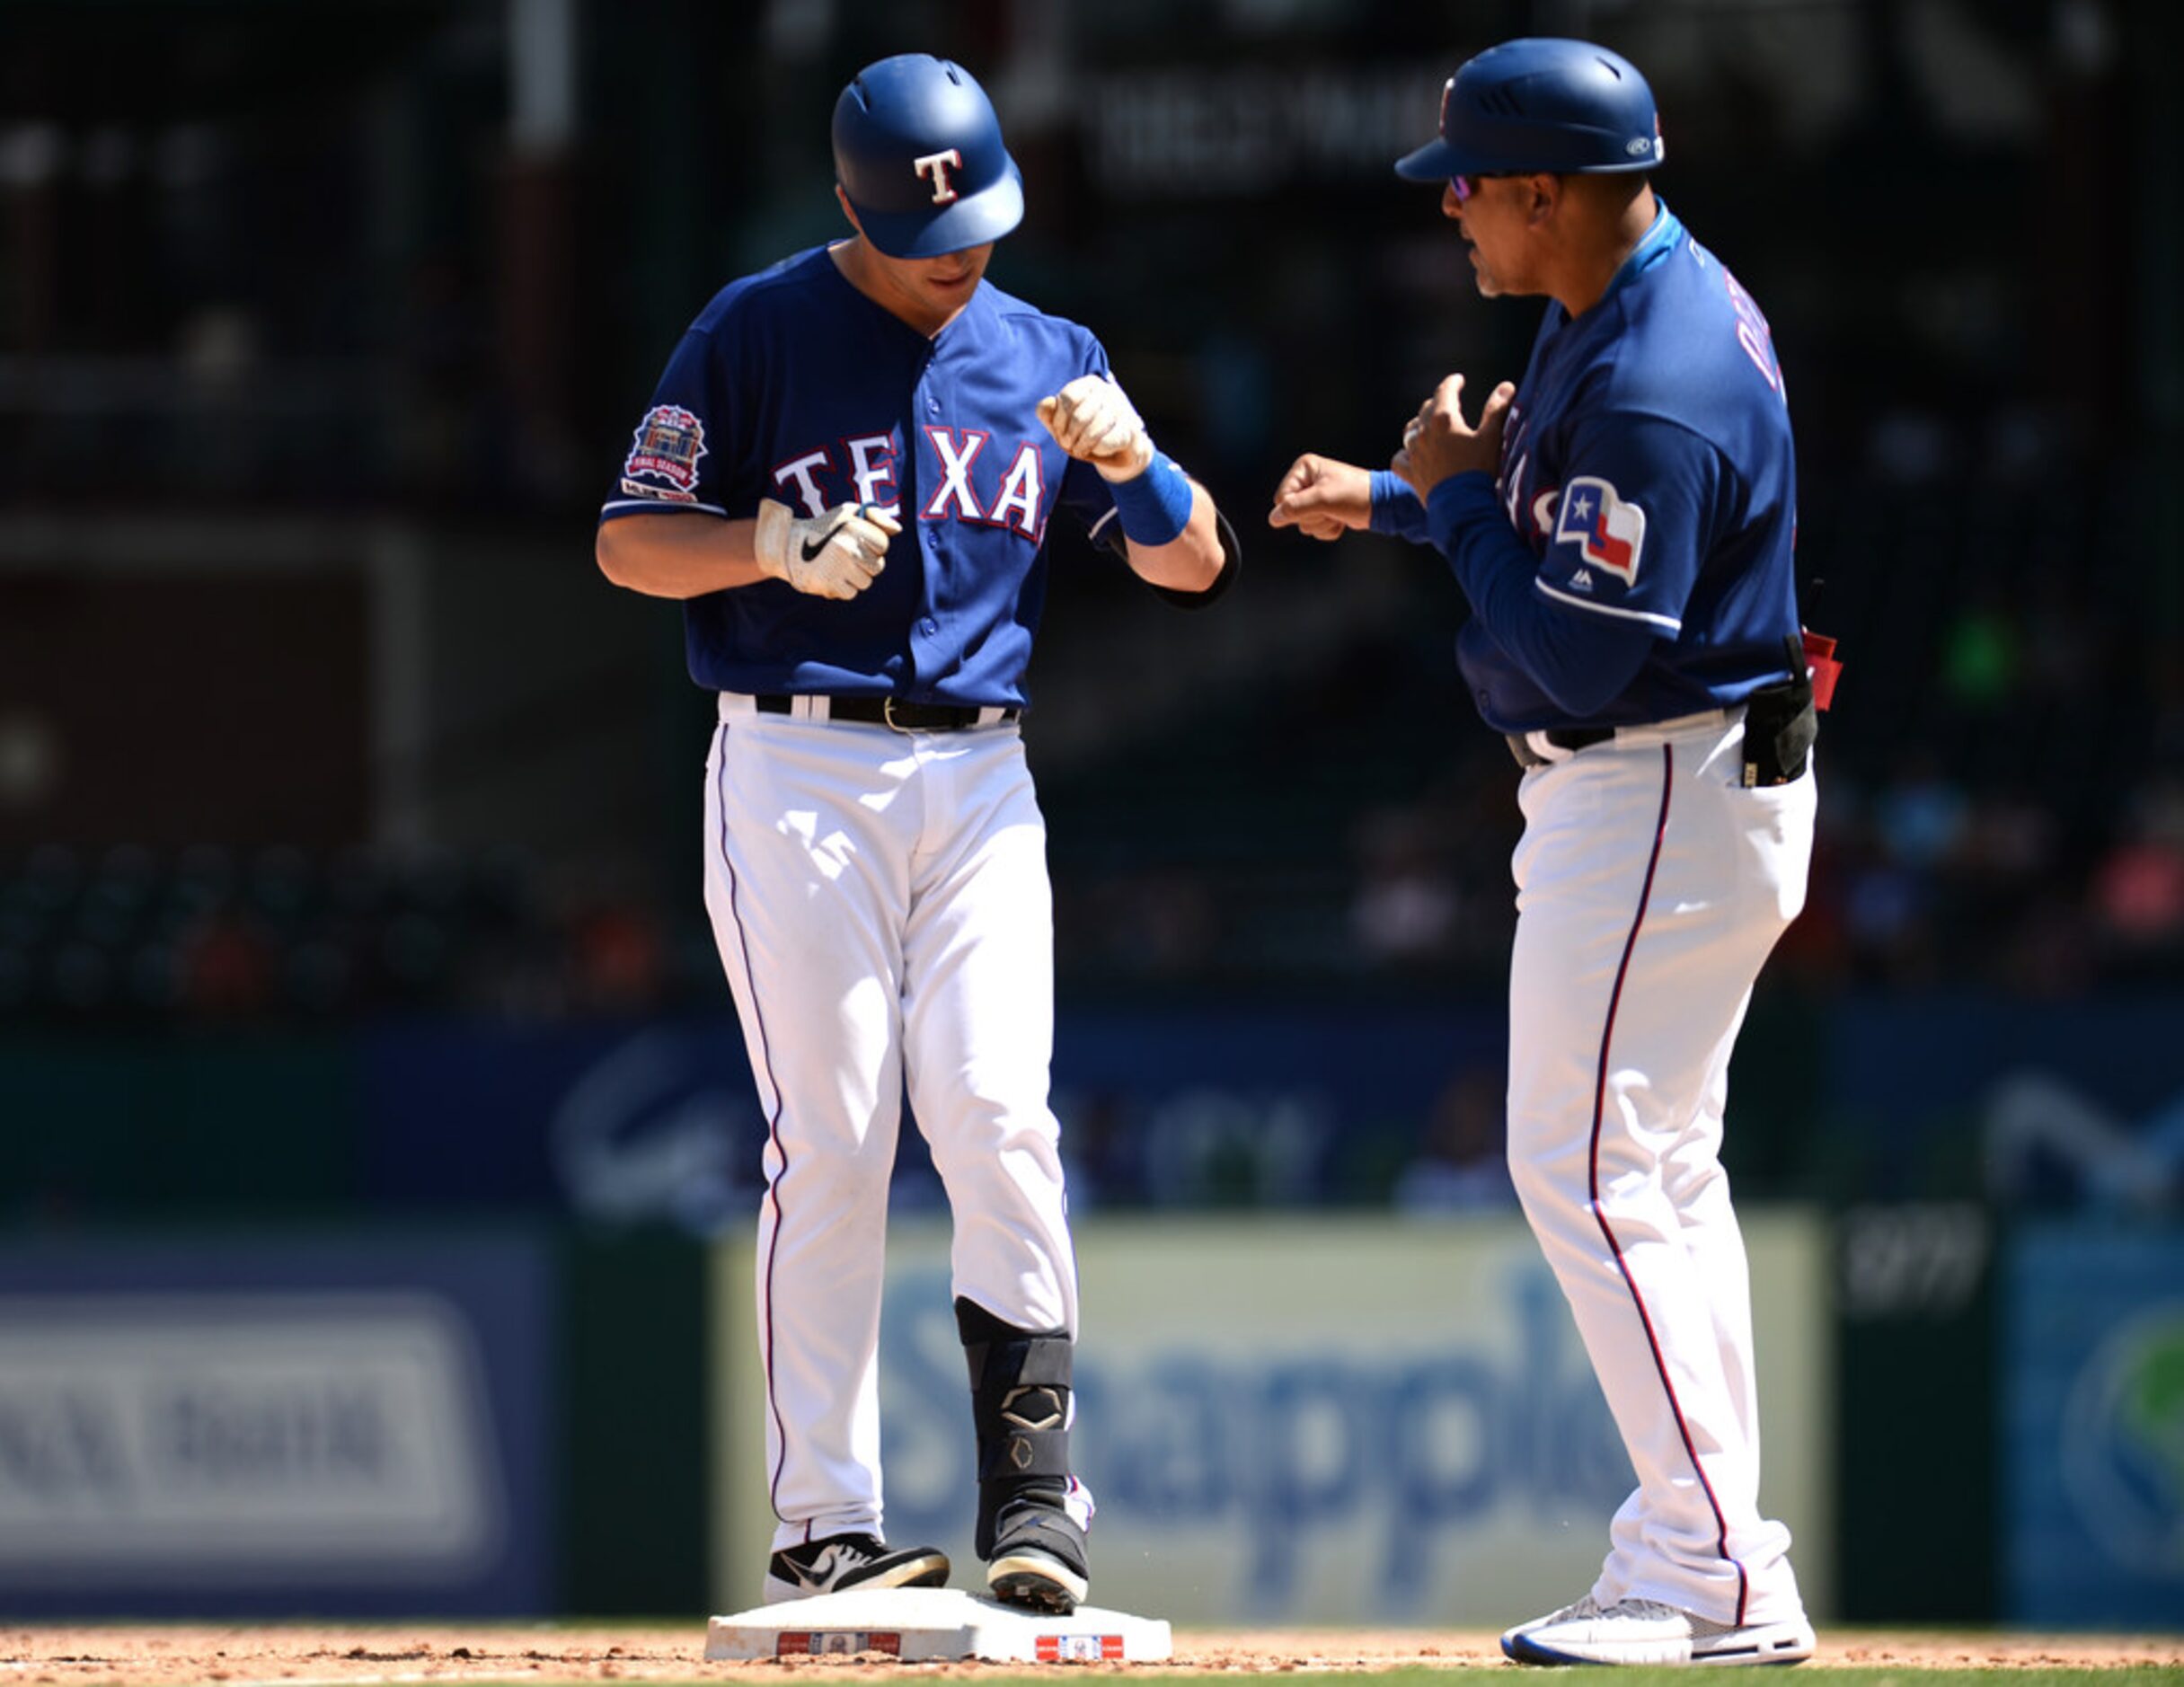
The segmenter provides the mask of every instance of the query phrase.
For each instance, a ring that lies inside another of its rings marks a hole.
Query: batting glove
[[[1073,456],[1091,463],[1104,479],[1113,483],[1132,480],[1144,473],[1154,455],[1154,447],[1141,419],[1121,389],[1110,377],[1087,374],[1071,381],[1057,394],[1039,401],[1038,415],[1064,450]]]
[[[883,569],[889,539],[902,531],[899,524],[883,509],[870,504],[842,503],[814,518],[797,518],[787,505],[771,499],[760,502],[754,537],[754,552],[760,570],[769,577],[784,580],[800,592],[845,601],[864,591]]]

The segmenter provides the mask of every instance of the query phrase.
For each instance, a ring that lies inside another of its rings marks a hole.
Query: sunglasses
[[[1497,179],[1508,172],[1479,172],[1455,175],[1449,178],[1451,188],[1458,205],[1466,204],[1478,190],[1478,185],[1487,180]]]

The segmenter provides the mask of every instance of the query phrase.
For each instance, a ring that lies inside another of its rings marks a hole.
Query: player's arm
[[[680,600],[751,584],[763,578],[751,548],[756,520],[722,518],[700,512],[630,514],[600,524],[594,551],[600,570],[615,584],[647,596]]]
[[[1348,532],[1368,529],[1422,544],[1429,543],[1423,504],[1409,485],[1390,471],[1375,471],[1315,454],[1305,454],[1296,458],[1277,489],[1268,521],[1276,528],[1294,526],[1309,537],[1330,542]]]
[[[1195,595],[1208,591],[1222,576],[1225,557],[1215,501],[1203,485],[1185,475],[1190,492],[1190,512],[1178,538],[1164,544],[1143,543],[1124,532],[1127,560],[1132,570],[1145,582],[1167,591]]]
[[[643,595],[680,601],[776,579],[800,592],[837,600],[854,598],[882,570],[889,542],[901,529],[889,511],[847,502],[803,518],[776,499],[762,499],[751,517],[732,515],[747,505],[730,498],[721,465],[736,455],[723,437],[723,418],[733,416],[721,349],[710,313],[678,342],[623,460],[615,492],[604,508],[595,541],[595,561],[610,581]]]
[[[1451,376],[1420,409],[1391,466],[1423,499],[1432,542],[1445,554],[1479,618],[1497,640],[1574,720],[1593,716],[1628,687],[1656,640],[1679,638],[1720,469],[1714,451],[1676,423],[1640,414],[1592,414],[1574,431],[1543,555],[1536,555],[1514,526],[1496,491],[1491,471],[1499,459],[1502,426],[1514,389],[1505,384],[1489,396],[1474,429],[1461,414],[1462,377]]]
[[[1181,599],[1207,599],[1235,572],[1236,546],[1208,491],[1154,446],[1134,407],[1111,376],[1088,373],[1039,403],[1038,415],[1059,445],[1073,457],[1089,464],[1108,484],[1125,556],[1134,572],[1163,593]]]
[[[1435,545],[1443,552],[1481,623],[1571,720],[1583,720],[1597,713],[1629,687],[1659,632],[1644,622],[1590,614],[1538,591],[1539,561],[1510,526],[1490,477],[1471,471],[1439,483],[1427,505]]]
[[[703,512],[633,513],[601,523],[594,550],[599,568],[613,583],[645,595],[679,600],[749,586],[765,579],[782,579],[799,591],[842,601],[861,594],[883,569],[888,544],[901,526],[886,510],[871,505],[841,504],[817,517],[799,518],[779,500],[765,499],[756,518],[722,518]]]

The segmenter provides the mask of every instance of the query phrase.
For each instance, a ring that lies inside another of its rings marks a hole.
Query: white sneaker
[[[1644,1665],[1793,1664],[1810,1657],[1817,1643],[1812,1629],[1802,1618],[1789,1621],[1735,1626],[1717,1622],[1658,1602],[1631,1599],[1604,1608],[1589,1594],[1569,1607],[1510,1630],[1500,1638],[1505,1655],[1517,1663],[1545,1665]]]
[[[1809,1621],[1800,1616],[1792,1620],[1734,1627],[1710,1621],[1693,1616],[1692,1663],[1705,1665],[1786,1665],[1805,1662],[1813,1656],[1817,1642]]]

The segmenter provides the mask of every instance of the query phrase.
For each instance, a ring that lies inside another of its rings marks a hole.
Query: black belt
[[[979,707],[906,702],[891,696],[846,695],[814,699],[826,703],[826,715],[828,720],[887,725],[897,730],[960,730],[978,726],[986,711]],[[787,694],[756,694],[754,701],[757,711],[781,715],[791,714],[795,699]],[[1011,723],[1021,718],[1020,707],[1003,708],[994,724]]]
[[[1616,734],[1614,728],[1569,728],[1549,729],[1543,735],[1548,743],[1558,748],[1575,751],[1612,740]],[[1506,740],[1517,764],[1526,769],[1551,764],[1550,760],[1534,750],[1525,734],[1507,734]]]

